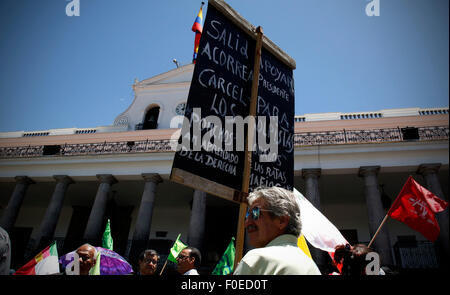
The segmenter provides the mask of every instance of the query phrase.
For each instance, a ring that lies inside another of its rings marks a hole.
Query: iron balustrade
[[[176,140],[148,140],[136,141],[106,142],[96,143],[65,144],[61,145],[59,151],[51,155],[44,155],[44,151],[45,145],[33,146],[0,147],[0,158],[22,158],[43,157],[68,156],[101,155],[139,153],[172,152],[171,145],[176,144]],[[400,128],[384,128],[386,129],[362,130],[344,130],[321,132],[314,132],[296,133],[293,138],[295,147],[323,145],[362,144],[367,143],[379,143],[400,142],[404,141]],[[419,139],[414,141],[436,141],[449,139],[449,126],[436,126],[434,127],[418,127]]]

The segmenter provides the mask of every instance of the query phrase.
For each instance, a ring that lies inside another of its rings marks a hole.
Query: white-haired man
[[[257,189],[250,194],[248,198],[248,204],[249,208],[247,212],[245,223],[250,245],[256,248],[248,252],[242,259],[236,268],[234,275],[320,275],[320,271],[314,261],[305,254],[297,245],[297,241],[298,237],[301,233],[300,209],[296,201],[293,193],[285,189],[277,187],[263,188]]]

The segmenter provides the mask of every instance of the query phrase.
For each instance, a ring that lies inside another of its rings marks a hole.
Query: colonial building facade
[[[239,207],[235,203],[171,182],[169,178],[174,153],[170,148],[179,125],[174,125],[171,118],[183,114],[193,70],[192,63],[143,81],[135,81],[133,87],[135,98],[131,105],[115,119],[113,125],[80,129],[57,129],[29,132],[25,131],[0,133],[0,225],[11,234],[13,253],[13,268],[19,268],[29,256],[40,250],[52,240],[57,239],[60,254],[75,250],[84,240],[99,245],[107,219],[111,220],[115,251],[133,261],[138,253],[146,247],[157,249],[164,258],[178,234],[185,243],[201,249],[206,270],[211,270],[236,232]],[[410,175],[441,198],[448,201],[449,172],[449,120],[448,107],[430,109],[408,108],[359,113],[331,113],[307,114],[295,117],[294,185],[337,226],[350,243],[368,243],[380,224],[391,204]],[[448,209],[438,215],[442,233],[436,243],[429,242],[421,235],[396,220],[389,220],[375,240],[374,246],[381,255],[382,263],[404,270],[436,268],[449,256]],[[314,253],[319,265],[328,263],[322,254]]]

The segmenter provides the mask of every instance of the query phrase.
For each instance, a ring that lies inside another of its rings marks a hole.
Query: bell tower
[[[193,74],[194,64],[187,64],[189,65],[180,66],[165,73],[141,81],[135,80],[133,87],[135,96],[133,101],[129,107],[123,113],[116,117],[113,125],[127,125],[127,131],[139,130],[178,128],[178,126],[171,126],[171,122],[173,118],[184,114],[184,110]]]

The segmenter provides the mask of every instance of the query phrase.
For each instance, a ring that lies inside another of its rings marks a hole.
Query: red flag
[[[434,214],[443,211],[448,205],[447,201],[442,200],[419,184],[410,176],[388,212],[388,215],[392,218],[403,222],[413,229],[419,232],[430,241],[435,241],[439,235],[440,228]]]

